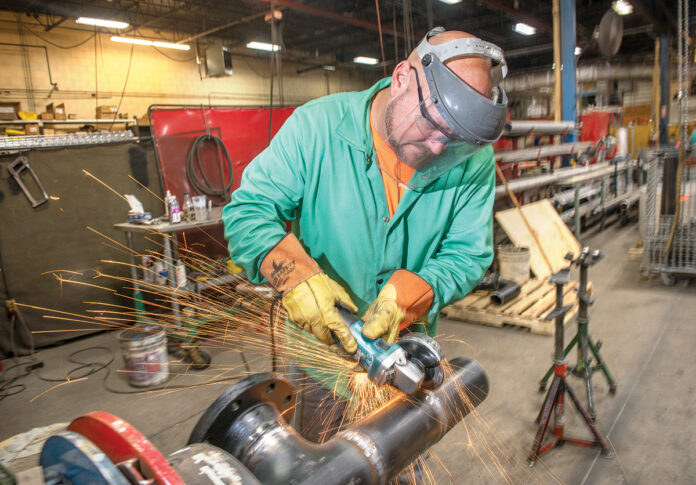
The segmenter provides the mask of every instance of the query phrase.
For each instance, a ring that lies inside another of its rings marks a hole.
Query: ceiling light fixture
[[[129,37],[112,36],[109,40],[116,42],[133,44],[166,48],[181,50],[190,50],[190,46],[186,44],[177,44],[159,41],[156,41],[145,39]]]
[[[360,56],[353,58],[353,62],[355,63],[369,65],[375,65],[378,63],[378,59],[369,57]]]
[[[322,68],[327,71],[334,71],[336,70],[336,66],[332,65],[323,65]]]
[[[111,36],[110,40],[115,42],[124,43],[135,44],[139,45],[152,46],[152,41],[150,40],[137,38],[125,37],[115,36]]]
[[[516,23],[513,28],[514,31],[520,34],[527,36],[534,35],[536,32],[536,28],[527,24],[523,23]]]
[[[250,49],[266,51],[270,52],[273,51],[280,51],[280,45],[274,44],[253,41],[246,44],[246,47]]]
[[[81,24],[101,27],[117,29],[124,29],[129,27],[129,23],[113,20],[102,19],[85,17],[78,17],[75,22]]]
[[[451,5],[456,4],[461,2],[463,0],[439,0],[443,3]]]
[[[626,0],[615,0],[612,5],[613,10],[619,15],[623,16],[631,14],[633,11],[633,7],[631,3]]]
[[[174,49],[179,50],[186,50],[186,51],[190,50],[190,46],[186,44],[180,44],[158,41],[153,41],[153,46],[158,47]]]

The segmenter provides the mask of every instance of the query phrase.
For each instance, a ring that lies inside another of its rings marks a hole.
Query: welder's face
[[[433,161],[446,150],[450,141],[447,124],[438,112],[430,99],[427,85],[423,86],[419,83],[417,71],[412,67],[409,74],[412,78],[408,90],[389,100],[385,112],[385,121],[387,133],[387,141],[401,161],[415,169],[421,169]]]

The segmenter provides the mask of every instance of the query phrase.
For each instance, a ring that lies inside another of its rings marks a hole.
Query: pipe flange
[[[293,386],[276,374],[268,373],[262,373],[249,376],[231,386],[216,399],[200,418],[189,437],[188,444],[202,442],[209,442],[213,444],[223,441],[227,432],[238,419],[251,408],[262,403],[267,403],[275,407],[288,423],[292,418],[296,402],[296,398]]]

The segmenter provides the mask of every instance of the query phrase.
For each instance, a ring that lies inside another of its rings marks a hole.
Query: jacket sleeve
[[[223,210],[222,215],[225,236],[227,240],[231,259],[246,271],[250,280],[256,284],[265,281],[259,271],[261,262],[268,252],[286,235],[285,222],[295,219],[297,208],[301,202],[304,190],[305,158],[299,134],[301,113],[297,109],[286,121],[272,140],[269,146],[253,160],[244,170],[239,188],[233,192],[231,201]]]
[[[434,300],[427,317],[428,322],[436,322],[441,308],[467,295],[476,285],[490,265],[493,258],[493,205],[495,197],[495,161],[492,149],[485,149],[488,155],[484,152],[470,161],[466,171],[473,171],[467,178],[468,182],[453,212],[449,228],[434,257],[427,261],[418,274],[434,289]]]

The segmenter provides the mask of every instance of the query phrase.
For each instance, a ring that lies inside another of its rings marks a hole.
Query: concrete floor
[[[690,350],[696,342],[696,289],[682,284],[665,288],[658,280],[642,280],[638,263],[628,261],[627,252],[638,240],[637,225],[624,228],[615,227],[585,236],[585,243],[603,250],[608,257],[590,270],[590,278],[594,283],[596,303],[591,309],[590,335],[603,341],[602,353],[619,384],[617,394],[611,397],[603,375],[594,375],[598,427],[609,439],[616,453],[613,459],[600,458],[596,450],[567,446],[546,453],[534,468],[528,468],[526,459],[536,428],[534,420],[544,397],[537,392],[539,379],[551,363],[553,338],[533,335],[518,328],[494,328],[441,319],[440,328],[442,346],[447,357],[466,356],[477,359],[486,370],[492,387],[487,401],[432,449],[434,456],[428,460],[433,483],[468,483],[669,484],[696,483],[695,437],[696,426],[695,381],[686,365],[696,363]],[[124,374],[113,372],[122,366],[114,333],[104,333],[43,350],[36,355],[46,366],[21,381],[27,389],[0,402],[0,441],[35,427],[68,421],[91,410],[105,410],[128,420],[166,454],[182,447],[201,413],[227,386],[222,384],[143,395],[109,393],[103,389],[103,372],[78,382],[62,385],[41,395],[55,384],[39,380],[38,376],[58,378],[74,365],[66,361],[71,352],[89,347],[104,346],[116,357],[106,382],[110,388],[131,393]],[[243,370],[238,352],[213,350],[215,369],[179,377],[173,384],[192,385],[225,371],[231,375]],[[575,412],[567,406],[566,435],[589,437]],[[252,371],[267,371],[267,357],[247,355]],[[106,362],[111,356],[104,350],[95,349],[78,357]],[[585,403],[584,383],[573,376],[569,382]],[[565,329],[568,338],[576,326],[572,324]]]

